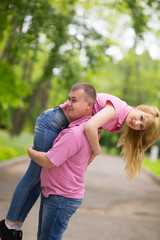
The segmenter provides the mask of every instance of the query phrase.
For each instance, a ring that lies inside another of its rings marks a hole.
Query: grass
[[[13,158],[14,157],[25,155],[27,154],[27,148],[33,141],[33,135],[29,133],[25,132],[23,132],[20,136],[12,137],[9,135],[7,131],[1,130],[0,131],[0,161],[1,161]],[[160,177],[160,158],[158,161],[154,162],[149,159],[150,158],[145,158],[143,161],[143,167],[145,168],[157,176]],[[111,154],[115,154],[114,150]]]
[[[147,158],[146,157],[143,161],[143,167],[145,168],[151,172],[155,175],[160,178],[160,159],[158,159],[158,160],[154,162]]]
[[[26,150],[30,143],[31,144],[33,141],[33,135],[29,133],[24,132],[19,136],[15,136],[13,137],[9,135],[7,131],[1,130],[0,131],[0,161],[6,160],[15,157],[25,155],[27,154],[27,150]]]

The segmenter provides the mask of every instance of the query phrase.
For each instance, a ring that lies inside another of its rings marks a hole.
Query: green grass
[[[151,172],[155,175],[159,177],[160,179],[160,159],[158,159],[158,160],[154,162],[147,158],[146,157],[143,161],[143,167],[150,171]]]
[[[25,155],[27,154],[27,148],[33,141],[33,135],[29,133],[24,132],[19,136],[13,137],[9,135],[7,131],[1,130],[0,131],[0,161],[6,160],[15,157]]]
[[[25,132],[20,135],[21,136],[12,137],[9,135],[7,131],[1,130],[0,131],[0,161],[6,160],[15,157],[25,155],[27,154],[27,148],[33,141],[33,135],[29,133]],[[157,161],[156,162],[152,162],[149,158],[145,158],[143,161],[143,167],[147,169],[154,174],[159,177],[160,177],[160,159]],[[115,154],[114,150],[113,148],[113,152],[110,154]]]

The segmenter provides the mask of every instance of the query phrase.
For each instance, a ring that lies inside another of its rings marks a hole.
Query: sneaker
[[[5,220],[1,220],[3,221],[0,221],[0,234],[1,240],[16,240],[16,230],[10,229],[7,228],[5,224]]]
[[[23,232],[20,230],[16,230],[16,240],[22,240]]]

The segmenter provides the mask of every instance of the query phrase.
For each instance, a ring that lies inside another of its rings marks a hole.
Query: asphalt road
[[[142,171],[141,176],[137,178],[134,182],[129,182],[126,178],[124,171],[124,164],[122,159],[117,157],[113,157],[106,155],[99,155],[89,167],[86,176],[86,191],[84,200],[80,208],[70,221],[68,228],[64,234],[63,240],[144,240],[160,240],[160,186],[147,172]],[[14,164],[0,165],[0,219],[5,218],[6,213],[15,187],[21,177],[24,173],[30,161],[25,158],[21,159]],[[37,226],[38,221],[39,199],[29,214],[29,215],[23,226],[24,235],[23,240],[36,240]]]

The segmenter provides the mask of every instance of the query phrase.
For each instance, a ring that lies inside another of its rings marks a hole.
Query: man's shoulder
[[[80,124],[82,125],[76,125],[73,127],[69,129],[68,128],[68,132],[70,135],[71,133],[73,137],[74,135],[75,140],[79,142],[84,141],[84,140],[86,137],[84,130],[84,127],[85,123]]]
[[[64,129],[61,133],[61,138],[62,136],[62,135],[68,137],[74,137],[76,138],[80,136],[80,135],[83,136],[84,134],[84,123],[80,125],[76,125],[70,128],[68,128]]]
[[[74,134],[83,134],[84,132],[84,128],[85,122],[83,123],[79,124],[81,125],[76,125],[68,129],[71,130],[68,132],[72,132]]]
[[[67,129],[66,130],[68,133],[69,135],[69,133],[75,136],[73,137],[79,142],[84,141],[84,140],[86,137],[84,130],[84,127],[85,123],[93,116],[88,116],[83,118],[82,118],[71,123]]]

